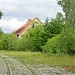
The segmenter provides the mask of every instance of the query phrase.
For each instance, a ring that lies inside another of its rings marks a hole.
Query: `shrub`
[[[49,38],[46,44],[46,46],[45,44],[42,48],[44,53],[55,54],[56,53],[57,45],[57,41],[59,38],[59,36],[55,36],[57,37],[54,37],[50,39]]]
[[[59,54],[63,53],[68,54],[74,54],[75,52],[75,35],[71,33],[68,34],[70,35],[66,35],[63,33],[60,35],[58,35],[48,40],[48,42],[46,43],[47,44],[42,47],[43,51],[43,52],[51,54],[57,54],[55,53]]]

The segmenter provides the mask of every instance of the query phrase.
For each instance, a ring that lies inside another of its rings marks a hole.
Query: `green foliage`
[[[24,37],[22,37],[21,42],[23,47],[21,47],[27,50],[36,51],[41,51],[41,46],[45,43],[44,40],[44,31],[42,26],[36,26],[35,28],[28,31],[27,34],[26,33]]]
[[[55,36],[55,35],[60,33],[65,25],[64,22],[64,18],[62,14],[61,13],[57,13],[57,14],[55,19],[51,19],[51,21],[48,20],[48,17],[45,23],[44,29],[46,34],[47,38],[51,38]]]
[[[32,37],[31,39],[28,33],[27,35],[26,35],[20,39],[18,41],[17,46],[17,50],[21,50],[19,51],[23,50],[21,51],[32,50],[33,48],[33,43],[32,45],[33,41],[32,43]]]
[[[57,0],[59,5],[62,7],[65,14],[65,19],[66,23],[68,26],[66,27],[71,27],[73,30],[74,32],[75,26],[75,0]]]
[[[1,27],[0,30],[0,39],[1,37],[4,33],[3,32]]]
[[[49,23],[49,21],[48,16],[45,21],[45,25],[46,27]]]
[[[1,42],[2,40],[1,45],[2,46],[1,49],[4,50],[15,50],[16,46],[17,39],[18,39],[15,35],[11,34],[3,34],[1,38]]]
[[[50,66],[55,66],[56,67],[56,66],[64,67],[64,66],[74,66],[75,65],[75,60],[74,59],[75,59],[75,56],[64,55],[64,54],[61,54],[61,55],[50,55],[50,56],[46,54],[40,52],[30,52],[30,51],[0,51],[1,54],[6,55],[14,58],[15,57],[15,59],[18,59],[20,62],[23,63],[23,65],[26,65],[26,64],[36,65],[37,64],[37,65],[43,64],[43,65],[46,65],[46,64]],[[73,68],[74,71],[74,68]],[[74,61],[73,60],[74,60]]]
[[[6,39],[7,35],[5,34],[1,36],[1,42],[2,40],[1,46],[2,44],[2,51],[4,48],[4,50],[8,49],[8,45],[7,38]]]
[[[1,28],[0,29],[0,49],[2,49],[2,42],[1,38],[4,33],[3,32]],[[3,14],[0,10],[0,20]]]
[[[44,31],[42,27],[40,26],[39,26],[35,28],[33,32],[34,36],[33,34],[33,39],[34,43],[33,41],[34,48],[35,50],[40,51],[41,51],[41,47],[44,43],[45,45],[44,36],[45,38],[44,33]]]
[[[47,17],[47,19],[44,26],[39,24],[37,25],[33,28],[27,31],[27,33],[25,33],[25,35],[19,39],[14,35],[12,34],[4,34],[2,37],[1,42],[2,46],[1,44],[1,49],[6,50],[22,50],[26,51],[24,50],[38,51],[42,51],[42,48],[41,47],[46,44],[46,43],[48,39],[53,37],[57,34],[58,34],[62,31],[63,27],[64,24],[62,23],[64,22],[63,17],[61,13],[58,13],[55,19],[52,19],[49,23],[49,19]]]
[[[9,34],[11,35],[8,35],[8,50],[16,50],[17,43],[18,39],[18,37],[13,34]]]
[[[73,33],[71,28],[68,28],[66,29],[63,15],[60,13],[57,14],[55,19],[51,19],[51,20],[50,22],[48,18],[47,18],[44,26],[40,25],[40,24],[31,29],[26,32],[28,33],[25,33],[25,35],[19,39],[18,38],[18,37],[13,34],[4,34],[0,28],[0,49],[7,50],[12,50],[27,51],[25,50],[34,51],[41,51],[41,52],[43,51],[44,53],[55,54],[62,54],[60,53],[64,54],[62,53],[69,54],[74,54],[75,52],[75,37],[74,33]]]
[[[3,14],[0,10],[0,20]]]
[[[4,38],[2,38],[4,34],[1,29],[0,31],[0,48],[1,50],[3,46],[2,45],[3,40],[2,39]]]
[[[2,49],[2,40],[0,38],[0,49]]]
[[[54,37],[50,39],[49,38],[46,44],[46,46],[45,44],[42,48],[44,53],[55,54],[56,52],[57,46],[57,42],[59,38],[59,36],[55,36],[57,37]]]
[[[51,23],[51,25],[50,29],[52,34],[59,34],[62,30],[65,25],[64,20],[64,18],[62,14],[61,13],[57,13],[56,18],[51,20],[50,25]]]
[[[74,45],[75,41],[74,38],[75,40],[75,34],[74,36],[75,32],[75,13],[74,15],[75,11],[74,9],[75,7],[75,0],[58,0],[58,4],[62,7],[65,14],[65,21],[66,25],[64,30],[66,31],[64,33],[66,37],[66,46],[65,50],[67,47],[67,51],[66,49],[67,53],[73,54],[72,53],[74,54],[75,52],[75,43]],[[65,40],[64,38],[63,42]]]
[[[66,35],[63,33],[60,35],[58,35],[48,40],[47,44],[46,45],[42,47],[44,52],[46,53],[53,54],[64,54],[62,53],[69,54],[75,54],[75,35],[72,33],[68,33],[71,35]]]

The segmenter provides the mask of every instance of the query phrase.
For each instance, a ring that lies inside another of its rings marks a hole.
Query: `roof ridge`
[[[17,31],[22,29],[23,28],[27,27],[27,25],[29,25],[32,21],[32,20],[28,22],[16,30]]]

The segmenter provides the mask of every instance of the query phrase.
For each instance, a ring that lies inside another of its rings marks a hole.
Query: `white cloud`
[[[7,33],[9,31],[7,30],[11,31],[16,28],[18,28],[19,24],[23,23],[25,19],[27,19],[37,17],[42,20],[45,20],[47,16],[50,18],[54,18],[57,12],[62,12],[61,6],[60,8],[57,4],[57,0],[0,0],[0,8],[2,12],[3,10],[4,16],[3,14],[3,18],[0,22],[1,23],[0,27],[2,27],[5,32],[5,29]],[[7,29],[8,26],[8,30]]]
[[[15,18],[14,17],[14,16],[18,18],[22,18],[22,19],[31,17],[35,16],[33,17],[37,16],[43,19],[44,18],[49,15],[49,16],[54,17],[54,16],[52,15],[58,13],[56,12],[59,11],[57,12],[62,11],[61,9],[57,4],[57,0],[0,0],[0,7],[2,8],[0,8],[4,13],[4,17],[8,17],[7,16]],[[53,13],[51,16],[49,13],[51,13],[51,9],[53,9],[53,10],[52,14]]]
[[[6,20],[2,19],[0,22],[0,26],[3,30],[4,32],[8,33],[14,31],[21,26],[26,23],[26,19],[25,21],[20,21],[15,18],[14,18],[10,20]]]

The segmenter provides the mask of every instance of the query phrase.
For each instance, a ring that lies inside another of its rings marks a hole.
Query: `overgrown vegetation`
[[[62,7],[65,14],[65,19],[61,13],[57,13],[56,18],[50,20],[47,18],[45,22],[45,25],[41,26],[41,25],[36,26],[35,28],[31,29],[22,37],[20,38],[22,39],[18,39],[18,37],[17,37],[13,34],[4,34],[0,28],[0,49],[3,50],[17,50],[22,51],[20,50],[27,51],[25,50],[34,51],[39,51],[50,54],[73,54],[71,55],[75,54],[75,24],[74,19],[75,21],[75,16],[73,15],[75,12],[73,9],[74,9],[75,3],[74,5],[75,1],[73,0],[69,1],[63,0],[58,0],[58,4]],[[1,14],[0,16],[2,16],[2,13],[0,13]]]
[[[51,19],[51,21],[47,18],[44,26],[42,26],[40,25],[34,28],[29,30],[23,37],[22,36],[20,40],[17,36],[16,36],[13,34],[4,34],[1,30],[0,43],[0,49],[3,50],[17,50],[22,51],[20,50],[24,51],[28,51],[26,50],[31,51],[39,51],[50,54],[64,54],[62,53],[67,54],[74,54],[75,52],[75,43],[74,45],[75,41],[75,37],[74,33],[71,32],[71,30],[70,28],[66,35],[65,31],[65,27],[66,29],[64,18],[62,14],[60,13],[59,13],[57,14],[55,19]]]
[[[3,14],[0,10],[0,20]]]
[[[73,55],[75,52],[75,34],[74,36],[71,32],[69,36],[68,36],[63,33],[59,35],[57,35],[51,39],[48,39],[47,43],[45,43],[47,44],[42,47],[43,49],[44,54],[45,53],[52,54],[69,54]]]
[[[18,60],[24,64],[24,65],[28,64],[32,65],[33,63],[35,65],[42,64],[46,65],[47,64],[50,66],[58,66],[62,67],[67,66],[74,66],[75,64],[75,60],[72,59],[75,59],[75,56],[72,56],[61,54],[61,56],[57,54],[58,55],[52,55],[44,54],[40,52],[36,52],[26,51],[7,51],[3,50],[5,51],[1,50],[0,53],[1,54],[8,55],[6,56],[12,57]],[[71,69],[72,69],[72,68],[71,67]]]
[[[54,35],[60,34],[62,30],[64,27],[64,19],[61,13],[58,13],[56,16],[56,18],[51,20],[52,21],[47,21],[47,19],[44,26],[39,25],[34,28],[29,30],[23,37],[20,38],[22,39],[18,39],[18,37],[13,34],[5,34],[1,35],[1,45],[0,49],[5,50],[26,50],[37,51],[41,51],[42,53],[43,49],[42,51],[42,46],[46,44],[48,39],[52,39],[51,38],[56,36]]]

